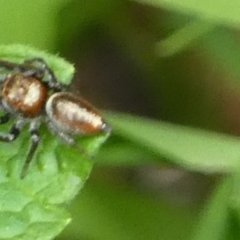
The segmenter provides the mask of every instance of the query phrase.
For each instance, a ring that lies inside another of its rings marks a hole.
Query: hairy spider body
[[[46,110],[47,114],[51,119],[53,124],[57,129],[61,129],[63,133],[72,134],[92,134],[97,133],[102,131],[107,133],[109,127],[104,121],[100,114],[89,103],[82,99],[70,93],[64,92],[59,92],[61,93],[56,93],[51,96],[48,100],[46,106]]]
[[[16,139],[19,135],[23,127],[28,123],[30,132],[32,144],[26,158],[21,174],[22,179],[26,175],[29,165],[32,160],[40,141],[39,127],[44,121],[48,126],[50,131],[60,138],[66,143],[74,146],[82,152],[86,152],[75,142],[74,136],[79,135],[85,135],[101,133],[108,133],[112,130],[97,110],[93,106],[83,99],[69,92],[64,91],[64,87],[58,82],[52,70],[47,65],[43,59],[39,58],[33,58],[25,61],[21,64],[14,63],[0,60],[0,67],[9,71],[9,73],[0,77],[1,87],[1,102],[0,106],[5,115],[0,117],[0,124],[6,123],[13,117],[15,122],[8,134],[0,133],[0,141],[10,142]]]
[[[43,109],[48,97],[48,90],[46,86],[38,79],[33,77],[25,76],[22,74],[14,74],[6,79],[3,85],[1,93],[2,99],[2,104],[5,110],[13,114],[19,114],[23,116],[28,118],[32,118],[36,117],[40,114]]]

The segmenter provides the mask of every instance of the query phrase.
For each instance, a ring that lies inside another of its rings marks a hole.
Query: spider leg
[[[43,74],[45,74],[41,71],[37,71],[37,69],[33,68],[35,67],[30,65],[24,64],[20,64],[7,61],[3,60],[0,60],[0,68],[1,68],[12,71],[12,73],[24,73],[25,76],[32,76],[40,79],[43,78]],[[0,82],[4,82],[5,81],[9,74],[2,74],[2,76],[0,76]]]
[[[11,142],[15,140],[16,140],[19,135],[21,131],[21,127],[19,126],[16,125],[18,124],[14,124],[10,130],[9,133],[3,134],[5,133],[0,133],[0,141],[5,142]]]
[[[0,124],[4,124],[8,122],[10,120],[11,116],[9,113],[4,114],[6,115],[0,116]]]
[[[37,127],[30,130],[31,138],[32,143],[29,151],[23,166],[20,177],[22,180],[26,175],[30,164],[33,159],[33,157],[36,151],[40,141],[40,136],[38,131],[38,127]]]
[[[57,136],[67,144],[74,147],[75,148],[82,154],[83,154],[88,158],[93,158],[94,156],[90,154],[80,145],[69,135],[62,132],[57,132]]]
[[[54,73],[48,66],[45,61],[41,58],[31,58],[33,59],[28,59],[24,61],[24,63],[19,64],[17,63],[13,63],[8,61],[2,60],[0,60],[0,68],[5,68],[3,69],[11,70],[17,73],[22,73],[26,76],[31,76],[35,77],[39,79],[46,78],[46,84],[51,88],[56,91],[60,91],[64,90],[64,87],[58,82]],[[0,77],[0,82],[4,81],[8,75],[4,75],[1,79]]]
[[[0,77],[0,81],[1,85],[8,77],[8,74],[1,74]]]
[[[81,153],[85,155],[86,157],[90,158],[94,157],[91,155],[81,146],[69,135],[63,132],[57,130],[55,126],[50,122],[52,121],[47,121],[47,123],[51,132],[57,136],[64,142],[68,145],[73,146]]]
[[[46,82],[50,88],[55,89],[53,90],[59,91],[63,90],[63,86],[58,82],[54,73],[48,66],[45,61],[41,58],[33,58],[24,61],[24,64],[32,66],[40,70],[40,71],[43,75],[43,76],[47,77],[47,81]]]
[[[14,70],[12,69],[18,68],[19,64],[10,62],[9,61],[1,60],[0,61],[0,68],[4,68],[10,70]]]
[[[15,63],[3,60],[0,60],[0,68],[2,68],[13,71],[17,73],[18,72],[25,72],[31,70],[33,71],[34,68],[30,66],[23,64]]]
[[[0,132],[0,141],[5,142],[11,142],[17,139],[20,134],[21,130],[23,126],[23,125],[22,121],[18,120],[11,128],[9,132],[8,133],[4,133]],[[5,115],[0,118],[2,118],[1,120],[1,124],[3,124],[3,122],[8,120],[8,116],[5,116]]]

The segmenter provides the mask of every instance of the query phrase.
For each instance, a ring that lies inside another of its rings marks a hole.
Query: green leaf
[[[234,173],[232,175],[232,192],[230,200],[231,200],[231,207],[236,210],[237,209],[239,217],[240,217],[240,191],[239,187],[240,181],[240,172],[239,168],[236,168]]]
[[[199,224],[196,226],[196,230],[194,235],[193,240],[204,240],[208,239],[215,240],[223,240],[227,233],[227,228],[229,221],[229,197],[231,194],[232,189],[231,186],[231,179],[227,179],[218,186],[210,201],[205,210],[202,214]]]
[[[158,7],[162,7],[167,9],[174,10],[184,13],[186,13],[200,17],[204,19],[208,19],[216,22],[222,24],[226,24],[234,26],[240,25],[240,17],[239,13],[240,5],[240,1],[217,0],[211,0],[213,1],[205,0],[200,1],[198,0],[180,0],[182,1],[176,0],[136,0],[139,2],[146,4],[152,5]]]
[[[25,240],[40,239],[52,239],[69,223],[71,219],[68,213],[63,209],[63,204],[72,200],[83,186],[92,169],[93,161],[73,147],[67,146],[63,144],[54,136],[49,131],[46,126],[41,126],[40,131],[41,141],[33,162],[32,162],[25,178],[20,180],[20,174],[25,161],[27,152],[29,151],[30,139],[28,129],[24,129],[17,140],[11,143],[0,143],[0,230],[0,239]],[[0,46],[0,58],[16,62],[21,62],[25,59],[36,57],[42,57],[61,80],[60,82],[69,83],[72,78],[74,70],[71,64],[59,58],[31,48],[19,45],[11,46]],[[76,139],[79,144],[91,155],[95,154],[100,146],[106,139],[108,135],[97,135],[99,136],[84,137]],[[1,126],[1,132],[7,132],[13,122]]]
[[[193,170],[207,172],[220,172],[224,173],[233,171],[239,164],[240,160],[240,138],[206,131],[164,122],[160,121],[156,121],[140,117],[115,113],[107,114],[114,129],[114,132],[124,138],[142,146],[160,156],[169,159],[173,162],[183,167]]]

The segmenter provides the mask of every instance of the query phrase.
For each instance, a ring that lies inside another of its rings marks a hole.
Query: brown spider
[[[74,136],[79,135],[85,135],[101,133],[110,133],[111,129],[103,118],[93,106],[83,99],[69,92],[65,91],[63,86],[57,80],[53,72],[48,66],[44,60],[40,58],[33,58],[25,61],[21,64],[0,60],[0,68],[9,71],[0,77],[1,95],[0,109],[6,113],[0,117],[0,124],[4,124],[13,118],[15,122],[8,133],[0,133],[0,141],[11,142],[17,138],[25,125],[29,125],[29,129],[32,143],[21,172],[21,178],[25,177],[28,167],[32,160],[40,141],[39,127],[44,121],[48,126],[50,131],[61,139],[67,144],[76,146],[80,151],[85,152],[78,144],[77,146]]]

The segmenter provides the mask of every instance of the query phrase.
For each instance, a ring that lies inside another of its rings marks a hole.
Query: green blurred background
[[[236,1],[231,2],[223,0],[202,1],[146,0],[142,1],[112,0],[12,0],[6,1],[0,0],[0,44],[22,43],[58,54],[75,64],[77,73],[70,90],[84,97],[101,109],[137,115],[202,129],[235,135],[240,134],[240,117],[239,108],[240,100],[239,87],[240,71],[239,14],[240,4]],[[76,199],[67,206],[73,217],[72,222],[57,239],[108,240],[120,240],[147,239],[151,240],[196,239],[239,239],[239,214],[226,212],[228,182],[221,183],[226,171],[192,171],[171,163],[164,154],[160,157],[148,146],[143,147],[136,141],[129,141],[113,130],[113,134],[98,156],[92,174],[85,187]],[[143,136],[149,134],[149,128],[142,124],[139,130]],[[208,204],[209,208],[204,208],[210,199],[215,199]]]

